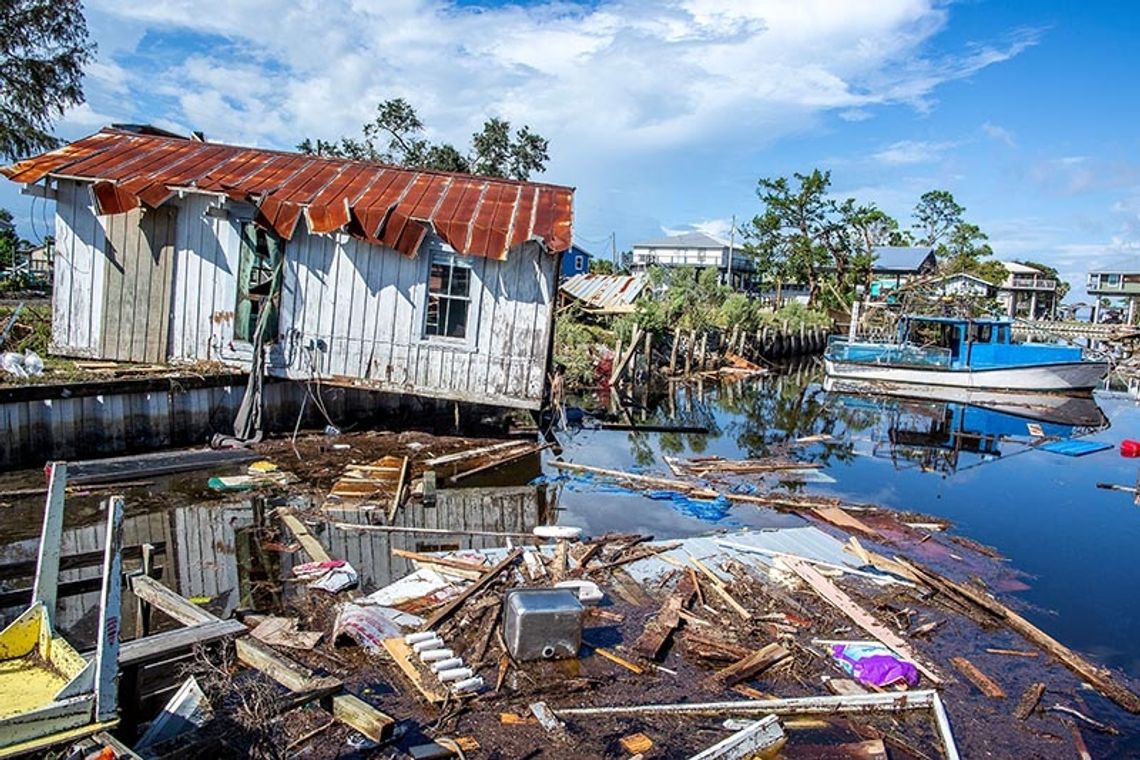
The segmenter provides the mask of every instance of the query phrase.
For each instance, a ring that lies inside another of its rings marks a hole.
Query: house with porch
[[[1092,322],[1099,322],[1102,309],[1100,304],[1101,298],[1116,299],[1125,299],[1127,305],[1125,319],[1128,324],[1134,324],[1136,320],[1136,302],[1140,295],[1140,271],[1115,269],[1113,270],[1097,270],[1088,273],[1086,285],[1087,293],[1094,298],[1092,308]]]
[[[424,397],[530,409],[541,407],[548,375],[560,257],[571,247],[572,187],[393,167],[387,165],[206,142],[146,129],[108,128],[61,148],[0,169],[29,193],[56,201],[52,352],[66,356],[149,363],[216,362],[281,378],[323,382]]]
[[[693,267],[699,271],[714,267],[718,272],[722,283],[728,283],[731,278],[734,288],[746,288],[755,272],[755,263],[739,247],[701,232],[691,232],[683,234],[637,243],[632,248],[631,272],[643,272],[653,265],[665,267]]]
[[[996,298],[1008,317],[1018,317],[1031,320],[1052,319],[1056,316],[1057,302],[1057,280],[1035,267],[1012,261],[1001,261],[1008,274],[1004,280],[998,284]]]

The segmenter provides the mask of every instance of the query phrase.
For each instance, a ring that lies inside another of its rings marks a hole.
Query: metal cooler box
[[[504,600],[503,631],[506,645],[511,656],[519,661],[577,657],[581,642],[583,608],[574,591],[567,589],[525,588],[508,591]]]

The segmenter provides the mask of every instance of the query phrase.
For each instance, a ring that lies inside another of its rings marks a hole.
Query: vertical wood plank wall
[[[413,258],[345,235],[310,235],[302,222],[292,240],[287,242],[278,343],[270,354],[270,373],[294,379],[327,378],[364,379],[374,389],[495,405],[536,408],[541,404],[558,257],[544,253],[531,242],[512,250],[504,263],[472,256],[471,340],[456,342],[423,335],[430,253],[443,247],[438,237],[430,234],[419,256]],[[211,195],[189,194],[168,202],[177,215],[169,259],[173,277],[168,338],[169,356],[174,361],[217,361],[247,367],[250,347],[232,341],[239,242],[237,220],[252,209],[225,201],[226,214],[206,213],[221,202]],[[101,354],[100,327],[104,301],[104,270],[111,268],[104,253],[104,225],[129,225],[135,214],[96,218],[86,185],[61,181],[57,217],[60,250],[57,262],[54,341],[72,355],[118,357]]]
[[[56,200],[52,346],[53,352],[71,356],[97,356],[100,345],[104,273],[104,228],[101,219],[96,216],[88,185],[69,181],[59,181]]]
[[[105,277],[101,357],[120,361],[162,363],[169,357],[169,330],[171,322],[175,231],[177,206],[165,205],[145,212],[136,209],[124,214],[111,215],[106,218]]]

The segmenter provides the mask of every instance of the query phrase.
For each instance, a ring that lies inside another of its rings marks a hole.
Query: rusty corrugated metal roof
[[[578,274],[568,279],[560,286],[561,291],[574,298],[584,302],[589,309],[612,313],[633,312],[634,303],[641,294],[647,283],[644,273],[633,275]]]
[[[1,168],[0,172],[16,182],[31,184],[47,176],[90,181],[98,214],[122,213],[143,205],[155,208],[181,189],[217,193],[258,206],[258,223],[290,240],[303,213],[310,232],[328,233],[343,229],[357,237],[414,256],[430,227],[459,253],[503,260],[510,248],[529,240],[541,240],[552,253],[570,248],[573,188],[460,174],[405,169],[379,164],[196,141],[161,135],[106,129],[59,149]]]

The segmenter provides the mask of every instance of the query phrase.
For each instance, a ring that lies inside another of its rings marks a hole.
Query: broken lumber
[[[480,580],[473,584],[439,610],[420,627],[422,631],[431,630],[449,617],[470,598],[485,588],[518,560],[522,553],[522,549],[516,548],[509,553],[502,561],[487,571]]]
[[[427,468],[434,468],[444,464],[449,464],[466,459],[526,444],[528,442],[521,440],[514,440],[489,445],[424,460],[423,464]]]
[[[409,474],[409,458],[404,456],[400,467],[392,502],[387,515],[388,522],[391,524],[394,520],[396,514],[402,504]]]
[[[780,745],[787,738],[777,715],[768,715],[742,729],[691,757],[690,760],[740,760],[757,756],[768,756],[767,752]]]
[[[446,701],[448,694],[435,679],[426,680],[413,661],[414,657],[412,648],[406,643],[402,637],[393,637],[382,640],[381,644],[401,671],[426,700],[430,703],[440,703]]]
[[[666,600],[659,611],[646,625],[641,635],[633,645],[633,650],[646,659],[653,660],[657,658],[672,633],[680,623],[680,612],[689,604],[696,593],[696,584],[694,575],[686,573],[679,581],[675,590]]]
[[[278,514],[312,561],[317,562],[326,562],[331,561],[331,557],[316,538],[312,535],[302,521],[297,518],[289,509],[279,508]]]
[[[1005,698],[1006,694],[999,684],[979,669],[965,657],[957,656],[950,659],[951,664],[982,692],[992,698]]]
[[[739,682],[753,677],[779,662],[791,656],[790,652],[779,643],[773,642],[754,652],[750,655],[725,668],[721,669],[705,680],[704,687],[711,690],[722,689],[732,686]]]
[[[462,577],[478,581],[487,570],[485,566],[470,562],[420,553],[392,547],[391,555],[423,564],[433,565],[451,570]]]
[[[908,643],[880,622],[831,581],[822,575],[808,564],[786,556],[781,558],[785,565],[808,584],[820,597],[845,614],[857,625],[897,654],[912,663],[936,685],[945,684],[945,678],[939,674],[933,666],[925,664]]]
[[[536,444],[519,450],[509,450],[506,454],[491,461],[468,470],[456,473],[448,478],[448,482],[453,484],[471,476],[492,470],[528,457],[554,446],[550,443],[540,445]]]
[[[951,598],[972,604],[1044,650],[1104,695],[1131,713],[1140,714],[1140,697],[1115,679],[1111,671],[1095,666],[989,595],[966,585],[954,582],[912,561],[895,558],[913,573],[914,579]]]
[[[1024,692],[1014,713],[1018,720],[1023,721],[1027,719],[1034,711],[1037,707],[1046,689],[1044,682],[1037,682],[1030,685]]]

